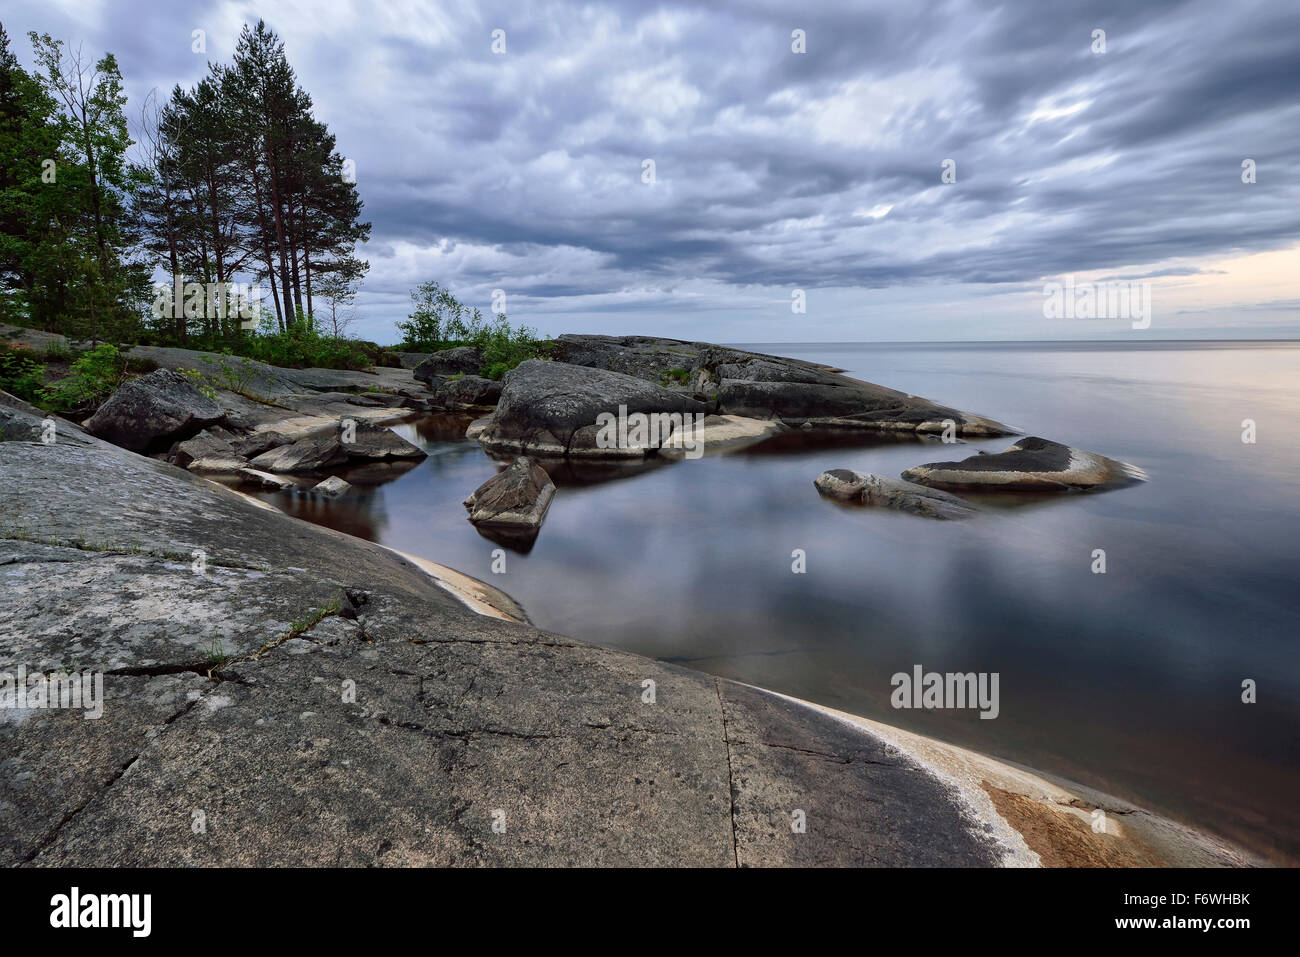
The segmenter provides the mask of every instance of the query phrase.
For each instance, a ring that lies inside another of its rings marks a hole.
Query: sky
[[[264,19],[283,38],[290,63],[355,170],[372,236],[360,254],[370,262],[353,333],[390,343],[416,283],[433,278],[487,314],[499,289],[509,317],[546,333],[599,332],[738,342],[1300,337],[1300,4],[1294,0],[1181,2],[708,2],[455,2],[7,0],[0,19],[29,66],[28,29],[118,56],[135,120],[146,93],[198,81],[210,61],[228,61],[243,23]],[[1089,318],[1046,315],[1051,285],[1069,278],[1075,291],[1123,281],[1150,294],[1149,311]]]

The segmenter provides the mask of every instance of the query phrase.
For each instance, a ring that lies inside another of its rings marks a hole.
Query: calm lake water
[[[265,496],[293,514],[443,563],[496,584],[521,602],[540,627],[748,682],[925,733],[1115,793],[1290,862],[1300,861],[1300,495],[1300,344],[1049,345],[767,344],[750,348],[837,365],[851,375],[989,416],[1038,435],[1135,463],[1150,473],[1148,483],[1104,493],[986,500],[990,513],[965,524],[841,507],[819,498],[812,481],[826,468],[842,467],[895,476],[911,465],[1004,449],[1013,439],[973,440],[957,448],[911,440],[847,439],[833,448],[808,449],[795,438],[595,481],[588,475],[564,475],[539,538],[529,554],[508,553],[506,574],[491,573],[493,544],[469,526],[460,500],[497,470],[487,454],[461,438],[466,419],[441,416],[395,428],[431,453],[421,465],[336,503]],[[976,711],[894,710],[889,677],[919,664],[935,672],[999,672],[1000,716],[980,721]],[[1258,683],[1258,704],[1241,703],[1243,679]],[[807,573],[792,574],[792,550],[806,550]],[[1091,572],[1095,548],[1106,550],[1107,573]],[[1242,420],[1256,422],[1257,442],[1242,443]],[[357,483],[376,480],[358,471],[340,473]]]

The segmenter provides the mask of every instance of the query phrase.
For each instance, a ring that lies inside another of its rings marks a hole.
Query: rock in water
[[[1017,442],[1001,453],[990,455],[978,454],[957,462],[941,462],[916,466],[901,473],[905,480],[929,486],[1017,491],[1058,490],[1099,488],[1146,480],[1146,473],[1136,466],[1037,437],[1028,437]]]
[[[469,520],[477,525],[532,529],[540,528],[555,491],[555,486],[545,469],[532,458],[521,456],[505,469],[479,487],[463,502],[470,512]]]
[[[181,373],[164,369],[158,369],[123,385],[85,422],[87,431],[116,445],[135,451],[141,451],[189,436],[221,419],[224,413],[215,402],[205,396]]]
[[[626,413],[706,413],[711,410],[706,404],[631,375],[543,360],[526,360],[505,376],[498,406],[487,427],[478,436],[478,442],[491,449],[559,456],[642,457],[646,448],[600,448],[597,443],[598,418],[603,412],[618,416],[621,407]]]
[[[356,422],[351,436],[340,429],[338,433],[309,436],[292,443],[271,449],[256,456],[249,464],[255,469],[283,473],[322,471],[350,460],[383,461],[387,460],[424,458],[428,453],[387,428],[367,422]]]
[[[706,343],[638,336],[561,335],[554,343],[553,357],[568,364],[629,374],[708,402],[716,413],[777,420],[789,427],[939,433],[951,429],[961,435],[1010,435],[1018,431],[998,422],[948,407],[923,398],[847,377],[832,367],[803,360],[755,353]]]
[[[336,498],[350,490],[352,486],[342,478],[332,475],[312,488],[311,493],[329,498]]]
[[[341,446],[347,456],[354,459],[377,460],[405,458],[423,458],[428,455],[425,451],[384,426],[362,421],[356,423],[355,432],[350,441],[341,441]]]
[[[952,494],[912,483],[844,469],[834,469],[823,473],[815,481],[816,489],[824,496],[848,503],[887,508],[941,520],[965,519],[977,515],[977,508]]]
[[[286,479],[270,473],[251,468],[241,468],[236,473],[237,477],[245,483],[257,485],[263,488],[284,491],[289,491],[297,488],[297,483],[290,479]]]
[[[335,436],[310,436],[287,445],[274,448],[253,458],[250,463],[253,469],[276,473],[306,472],[323,470],[347,462],[348,454]]]

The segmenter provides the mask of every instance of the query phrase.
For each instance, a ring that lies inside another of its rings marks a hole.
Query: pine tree
[[[76,279],[67,319],[73,331],[94,342],[104,339],[123,341],[135,335],[147,296],[147,275],[141,265],[127,258],[138,236],[125,199],[132,186],[126,156],[131,140],[128,134],[122,78],[111,52],[90,65],[81,51],[67,52],[62,41],[32,32],[30,36],[45,92],[61,106],[63,135],[55,182],[60,192],[67,191],[73,221],[59,217],[56,228],[64,233],[66,246],[55,257]]]
[[[70,210],[61,208],[68,197],[47,180],[57,173],[63,127],[56,104],[35,78],[23,70],[12,50],[7,34],[0,24],[0,319],[45,328],[57,328],[57,319],[66,305],[67,278],[57,274],[58,223],[71,218]]]

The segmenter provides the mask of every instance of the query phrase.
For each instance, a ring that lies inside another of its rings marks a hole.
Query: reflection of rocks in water
[[[445,412],[423,416],[411,422],[420,438],[426,441],[438,442],[447,441],[461,441],[466,439],[466,430],[476,416],[459,412]]]
[[[633,477],[675,463],[671,460],[653,454],[641,459],[596,460],[566,459],[534,455],[530,456],[541,464],[557,487],[574,487],[592,485]],[[490,455],[499,467],[505,468],[517,457],[511,453]]]
[[[371,495],[360,495],[339,499],[329,499],[322,496],[293,496],[281,494],[269,501],[282,511],[294,517],[370,541],[379,541],[388,523],[386,512],[377,496]]]
[[[479,535],[486,539],[520,554],[528,554],[534,546],[540,531],[540,526],[523,526],[515,527],[480,525],[473,525]]]
[[[911,432],[869,432],[841,429],[798,428],[785,431],[756,444],[737,451],[737,455],[779,455],[831,449],[894,446],[901,444],[915,445],[925,441],[923,437]]]
[[[337,474],[353,486],[379,486],[395,480],[419,465],[419,461],[403,460],[379,461],[362,464],[345,469],[337,470]]]

